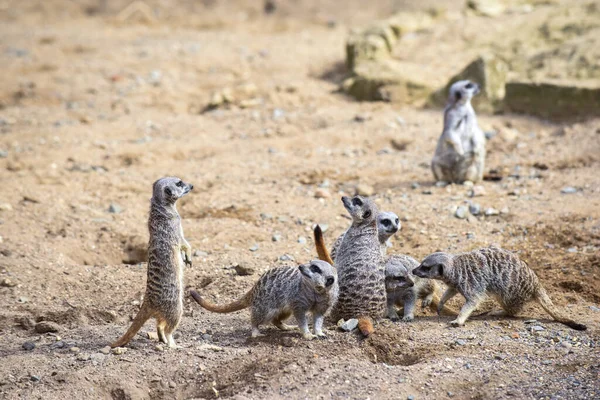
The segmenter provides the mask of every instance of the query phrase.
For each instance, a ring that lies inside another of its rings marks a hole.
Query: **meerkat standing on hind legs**
[[[485,137],[478,125],[476,115],[471,103],[471,98],[480,92],[479,85],[467,80],[456,82],[451,86],[447,104],[444,113],[444,129],[438,142],[431,166],[436,180],[451,183],[461,183],[468,181],[475,183],[483,179],[484,166],[486,153],[485,146]]]
[[[191,248],[184,236],[180,216],[176,208],[176,201],[193,189],[193,184],[188,184],[175,177],[165,177],[154,182],[148,224],[149,234],[147,282],[146,291],[142,305],[131,326],[123,336],[110,346],[117,347],[126,345],[135,335],[148,319],[155,317],[156,321],[158,338],[172,348],[177,347],[173,338],[173,333],[179,324],[183,311],[183,284],[184,264],[191,266]]]
[[[309,340],[318,337],[326,337],[322,330],[324,318],[338,298],[338,287],[336,271],[329,263],[319,260],[314,260],[309,263],[295,267],[288,266],[273,268],[264,273],[250,291],[240,299],[226,305],[215,305],[204,299],[195,291],[191,289],[190,293],[194,300],[204,308],[212,312],[223,313],[229,313],[251,307],[252,337],[262,336],[259,330],[260,325],[271,322],[281,330],[290,330],[297,327],[287,325],[283,322],[293,314],[297,321],[305,339]],[[314,335],[309,331],[306,313],[312,311]]]
[[[386,300],[384,266],[379,239],[377,224],[378,209],[374,202],[370,199],[359,196],[351,198],[344,196],[341,201],[353,220],[351,227],[347,230],[340,245],[335,261],[338,275],[340,291],[339,299],[332,311],[333,320],[355,318],[359,320],[358,327],[364,336],[368,336],[374,332],[373,321],[383,318],[386,308]],[[332,260],[324,245],[321,231],[318,225],[315,229],[315,240],[319,257],[324,260]]]
[[[457,318],[449,323],[454,326],[462,326],[484,297],[489,294],[496,298],[504,310],[488,314],[498,316],[513,316],[519,312],[527,302],[534,300],[538,301],[544,310],[555,320],[577,330],[586,330],[587,327],[564,316],[555,307],[533,270],[513,253],[496,247],[490,247],[456,255],[440,252],[429,255],[413,273],[418,277],[441,280],[447,284],[448,288],[439,303],[438,310],[451,298],[459,292],[467,299]]]
[[[377,228],[379,237],[379,241],[381,245],[381,254],[385,257],[387,250],[388,241],[394,234],[400,230],[401,226],[398,216],[392,212],[380,211],[377,216]],[[317,235],[319,235],[321,239],[315,241],[319,257],[324,256],[325,250],[324,252],[325,246],[322,237],[322,232],[319,227],[315,227],[314,234],[316,239]],[[330,254],[330,258],[335,261],[336,256],[345,234],[344,231],[336,240],[332,246]]]

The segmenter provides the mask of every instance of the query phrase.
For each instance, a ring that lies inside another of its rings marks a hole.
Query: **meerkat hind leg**
[[[283,322],[284,321],[288,319],[291,315],[291,313],[289,312],[284,312],[279,315],[273,320],[273,324],[279,329],[285,331],[297,329],[299,327],[296,325],[288,325]]]
[[[166,322],[163,320],[157,320],[156,326],[157,330],[157,334],[159,341],[166,344],[168,343],[164,330]]]
[[[463,326],[466,321],[474,310],[477,308],[479,302],[478,298],[477,300],[470,299],[466,301],[466,302],[461,309],[459,314],[456,319],[450,322],[450,325],[455,326]]]

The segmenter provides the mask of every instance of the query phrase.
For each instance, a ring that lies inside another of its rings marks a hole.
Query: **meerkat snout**
[[[309,264],[300,265],[299,268],[300,272],[312,283],[314,287],[317,291],[322,293],[329,289],[335,282],[335,277],[332,275],[326,272],[331,269],[331,266],[327,263],[319,260],[315,260]]]

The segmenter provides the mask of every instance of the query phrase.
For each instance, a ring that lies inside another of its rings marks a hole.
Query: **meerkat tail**
[[[141,307],[133,321],[130,327],[124,335],[119,339],[110,345],[113,348],[117,347],[121,347],[127,344],[137,333],[149,318],[153,317],[153,313],[150,307],[144,302]]]
[[[440,300],[439,295],[438,297],[437,293],[433,295],[432,300],[429,306],[432,311],[437,314],[437,310]],[[458,311],[446,305],[442,308],[442,314],[449,316],[456,316],[460,313]]]
[[[240,299],[225,305],[217,305],[210,302],[203,298],[194,290],[190,290],[190,294],[197,303],[204,308],[209,311],[219,313],[228,313],[238,311],[247,308],[250,304],[253,298],[254,289],[251,289]]]
[[[373,333],[374,333],[373,320],[369,317],[360,317],[358,320],[358,328],[360,332],[361,332],[363,336],[367,337]]]
[[[538,291],[537,300],[547,313],[551,315],[553,319],[568,326],[573,329],[582,331],[587,329],[587,326],[576,322],[564,316],[558,311],[546,292],[542,287]]]
[[[319,225],[314,228],[314,236],[315,244],[318,256],[320,260],[327,262],[333,266],[334,264],[326,247],[324,242],[323,233]]]

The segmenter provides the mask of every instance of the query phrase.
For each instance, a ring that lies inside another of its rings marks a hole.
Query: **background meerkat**
[[[194,290],[190,291],[191,296],[204,308],[210,311],[220,313],[228,313],[251,307],[251,313],[252,337],[261,336],[258,326],[271,322],[278,328],[282,330],[290,330],[296,327],[287,325],[283,322],[293,314],[298,323],[304,338],[309,339],[327,336],[322,332],[323,320],[337,300],[338,294],[338,286],[336,270],[328,263],[320,260],[314,260],[309,263],[295,267],[284,266],[271,269],[264,273],[250,291],[240,299],[226,305],[215,305],[204,299]],[[313,314],[314,335],[308,330],[307,311]]]
[[[420,265],[413,257],[405,255],[392,255],[386,260],[385,269],[385,280],[387,300],[387,315],[389,319],[398,321],[399,317],[396,310],[396,306],[404,307],[402,320],[407,322],[414,320],[414,311],[417,299],[422,299],[422,308],[429,307],[436,313],[439,302],[439,288],[434,280],[420,278],[412,274],[412,271]],[[441,310],[447,314],[456,316],[459,313],[445,306]]]
[[[359,322],[358,327],[362,334],[367,336],[374,332],[373,321],[380,319],[385,315],[386,303],[384,266],[380,248],[379,237],[377,230],[377,220],[378,210],[373,200],[359,196],[351,198],[343,196],[342,201],[353,220],[351,227],[345,233],[334,264],[337,269],[340,293],[338,301],[332,311],[332,318],[336,320],[341,319],[357,318]],[[322,242],[322,235],[320,235],[321,247],[320,251],[326,259],[330,257]]]
[[[392,212],[380,211],[377,216],[377,227],[381,248],[382,256],[385,256],[387,252],[387,240],[400,230],[401,226],[398,216]],[[330,254],[331,259],[335,261],[336,256],[345,234],[345,231],[337,238],[332,247]]]
[[[123,346],[129,342],[149,318],[156,318],[157,332],[159,339],[170,347],[177,347],[173,338],[173,333],[179,324],[183,311],[183,277],[184,263],[191,266],[191,248],[184,236],[180,216],[176,208],[176,201],[193,189],[193,184],[188,184],[175,177],[166,177],[156,181],[153,185],[153,191],[148,222],[149,234],[147,278],[146,291],[142,305],[131,326],[123,336],[110,346],[117,347]]]
[[[432,170],[436,180],[455,183],[461,183],[465,181],[478,182],[482,180],[485,160],[485,137],[478,125],[476,115],[471,103],[471,98],[480,91],[479,85],[467,80],[463,80],[455,83],[451,86],[447,104],[444,111],[444,129],[438,142],[432,162]]]
[[[455,255],[441,252],[430,254],[412,274],[424,278],[443,280],[449,287],[440,300],[439,307],[459,292],[465,297],[466,301],[457,318],[450,323],[455,326],[462,326],[485,295],[490,294],[497,299],[504,311],[490,313],[490,315],[505,315],[512,316],[518,313],[528,301],[535,300],[556,320],[576,330],[587,330],[586,326],[578,323],[564,316],[557,310],[532,269],[514,253],[495,247],[490,247]]]

